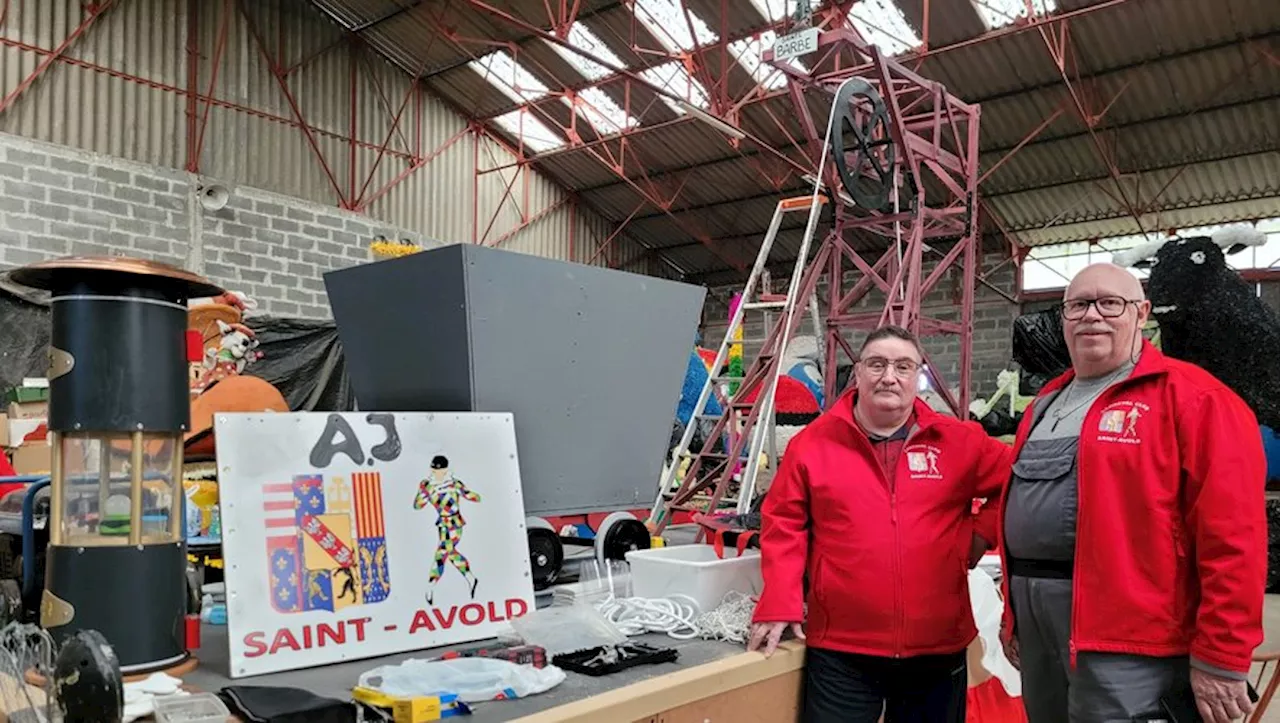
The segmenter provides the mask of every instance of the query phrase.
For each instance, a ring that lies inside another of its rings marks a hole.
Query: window
[[[505,51],[500,50],[476,60],[470,61],[469,65],[484,78],[513,100],[519,102],[525,102],[538,99],[549,94],[548,88],[526,69],[517,64],[510,54]]]
[[[624,63],[600,38],[581,22],[575,22],[571,27],[567,39],[570,44],[591,54],[616,67],[623,67]],[[611,70],[557,43],[548,42],[550,46],[567,62],[589,80],[596,81],[612,74]]]
[[[634,7],[634,14],[669,52],[690,51],[698,46],[704,46],[714,42],[719,38],[694,11],[690,10],[686,13],[679,0],[636,0]],[[694,34],[690,35],[690,24]]]
[[[568,142],[563,137],[553,131],[533,115],[528,108],[521,108],[498,117],[494,118],[494,122],[517,139],[526,148],[536,153],[547,151],[563,146]]]
[[[994,30],[1012,24],[1017,20],[1027,16],[1027,0],[970,0],[988,29]],[[1030,0],[1035,16],[1043,16],[1053,13],[1058,9],[1056,0]]]
[[[614,134],[635,127],[638,123],[637,119],[629,115],[598,87],[590,87],[579,92],[577,102],[570,101],[567,97],[562,100],[568,105],[575,106],[577,113],[592,126],[596,133],[602,136]]]
[[[1025,258],[1022,268],[1022,291],[1028,292],[1063,290],[1071,278],[1088,264],[1110,261],[1114,253],[1164,236],[1153,234],[1148,237],[1136,234],[1102,239],[1095,244],[1080,242],[1033,247]],[[1280,218],[1259,221],[1256,226],[1267,235],[1267,242],[1262,246],[1246,248],[1238,253],[1226,257],[1229,266],[1238,270],[1280,270]],[[1224,225],[1214,225],[1182,229],[1176,234],[1185,237],[1211,234]],[[1138,278],[1145,279],[1148,275],[1147,269],[1128,269]]]
[[[787,13],[787,0],[751,0],[752,3],[761,14],[772,23],[784,17]]]
[[[861,0],[854,5],[849,14],[850,21],[867,42],[878,47],[883,54],[890,56],[899,55],[920,46],[923,42],[907,21],[901,10],[893,0]]]
[[[645,80],[675,95],[696,107],[704,109],[708,107],[708,98],[705,89],[687,73],[680,63],[673,61],[647,69],[640,74]],[[682,114],[686,111],[666,96],[659,96],[675,113]]]

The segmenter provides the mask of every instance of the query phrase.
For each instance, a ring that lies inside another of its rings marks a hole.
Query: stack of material
[[[0,447],[7,451],[12,467],[11,472],[0,468],[0,474],[36,475],[49,473],[51,466],[51,453],[46,438],[46,421],[48,414],[49,393],[48,380],[44,378],[25,378],[20,385],[7,391],[3,398],[5,405],[0,414]],[[8,490],[0,490],[1,496]]]

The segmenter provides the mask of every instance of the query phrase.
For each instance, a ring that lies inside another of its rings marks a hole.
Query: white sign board
[[[506,621],[534,609],[522,495],[512,414],[478,413],[294,413],[218,414],[215,423],[228,609],[230,676],[234,678],[377,656],[493,637]]]
[[[818,28],[809,28],[795,33],[777,38],[773,49],[774,53],[774,59],[778,61],[801,56],[818,50],[819,32]]]

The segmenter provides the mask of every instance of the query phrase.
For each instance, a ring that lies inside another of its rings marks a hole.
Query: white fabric
[[[1004,603],[992,577],[982,566],[969,571],[969,588],[974,617],[984,649],[982,660],[983,667],[1001,682],[1008,694],[1013,697],[1021,697],[1021,676],[1005,656],[1000,637],[1000,632]]]

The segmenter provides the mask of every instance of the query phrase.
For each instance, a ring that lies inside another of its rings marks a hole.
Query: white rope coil
[[[676,594],[668,597],[651,599],[635,597],[618,598],[611,596],[596,605],[603,616],[615,625],[626,635],[633,636],[648,633],[664,633],[676,640],[689,640],[697,638],[701,635],[693,622],[700,612],[697,602],[685,595]]]

